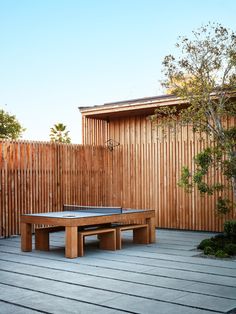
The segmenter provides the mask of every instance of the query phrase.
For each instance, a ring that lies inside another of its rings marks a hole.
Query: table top
[[[108,216],[113,215],[128,214],[145,212],[145,210],[131,209],[125,209],[121,208],[117,209],[113,208],[94,208],[93,210],[89,209],[77,210],[68,211],[48,212],[44,213],[26,214],[21,215],[24,216],[40,217],[55,218],[72,219],[81,218],[91,217]]]

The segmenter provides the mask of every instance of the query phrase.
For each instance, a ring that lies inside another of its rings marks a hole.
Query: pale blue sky
[[[109,102],[159,95],[163,93],[159,82],[162,78],[161,69],[164,56],[175,51],[175,44],[179,35],[191,36],[191,31],[210,21],[220,23],[236,31],[236,0],[72,0],[0,0],[0,107],[16,116],[27,130],[24,134],[23,139],[49,141],[50,127],[59,122],[66,124],[72,138],[73,143],[81,143],[81,119],[78,107],[98,105]]]

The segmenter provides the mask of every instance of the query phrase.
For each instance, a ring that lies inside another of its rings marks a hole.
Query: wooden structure
[[[93,213],[92,215],[88,215],[85,210],[82,215],[81,212],[69,217],[63,211],[47,214],[49,213],[39,214],[23,214],[20,219],[21,227],[21,250],[27,252],[32,250],[32,226],[39,224],[57,226],[65,227],[65,257],[72,258],[78,257],[78,227],[95,226],[113,223],[121,223],[126,224],[131,222],[129,221],[135,221],[142,220],[147,224],[149,233],[148,236],[149,243],[154,243],[156,238],[155,229],[155,214],[154,210],[129,210],[127,209],[121,213],[109,214],[99,214]],[[95,234],[100,232],[103,228],[91,231],[79,231],[79,253],[83,255],[83,248],[81,244],[83,237],[89,234]],[[106,243],[110,239],[106,237],[102,242],[103,249],[107,247],[111,248],[111,244]],[[111,228],[112,232],[114,232],[114,246],[116,246],[115,228]],[[107,229],[105,229],[107,234]]]
[[[176,97],[169,95],[166,96],[154,97],[107,104],[101,106],[89,107],[81,107],[79,108],[82,115],[82,140],[84,145],[105,145],[109,139],[123,144],[131,145],[138,144],[152,144],[158,142],[158,137],[156,131],[148,118],[154,111],[157,106],[172,105],[176,105],[180,102]]]
[[[186,165],[193,170],[193,157],[211,142],[207,138],[203,139],[192,132],[192,128],[187,126],[181,128],[174,133],[166,129],[166,138],[161,134],[148,118],[154,112],[156,107],[166,105],[171,106],[175,105],[186,106],[186,103],[171,95],[147,98],[107,104],[93,107],[84,107],[80,108],[82,116],[83,144],[88,145],[108,145],[112,155],[122,146],[123,160],[122,207],[156,209],[156,227],[196,230],[218,231],[222,230],[223,218],[216,215],[214,196],[206,197],[201,197],[198,191],[187,195],[177,184],[179,180],[182,166]],[[231,118],[226,122],[231,126],[236,124],[235,118]],[[219,173],[214,173],[209,180],[219,177],[223,182],[223,179]],[[223,219],[228,219],[236,216],[235,211]]]
[[[65,227],[55,226],[49,226],[51,227],[46,227],[36,228],[35,231],[35,248],[36,250],[49,251],[50,249],[50,234],[53,233],[61,231],[65,231]]]
[[[88,230],[83,230],[78,232],[78,256],[80,257],[84,256],[85,240],[85,236],[97,235],[99,240],[99,248],[103,250],[110,250],[115,251],[116,249],[116,230],[113,228],[94,228],[96,229]]]
[[[174,134],[168,130],[164,139],[147,117],[153,113],[157,106],[178,104],[179,100],[172,96],[162,96],[117,103],[107,104],[102,106],[81,108],[83,127],[83,145],[60,144],[33,142],[18,142],[0,141],[0,237],[20,234],[19,216],[24,213],[33,213],[62,210],[64,204],[71,204],[105,206],[118,206],[126,208],[154,209],[156,213],[155,226],[165,228],[216,231],[222,230],[223,218],[216,216],[213,197],[201,197],[197,191],[191,194],[187,194],[177,186],[182,166],[186,165],[193,169],[192,157],[210,142],[206,139],[202,140],[197,135],[192,133],[191,127],[184,127]],[[228,125],[236,125],[235,117],[227,120]],[[214,180],[214,176],[223,180],[219,173],[214,173],[209,180]],[[236,212],[229,214],[225,219],[236,217]]]
[[[132,230],[133,232],[133,243],[140,244],[149,244],[149,226],[146,224],[131,224],[127,225],[124,225],[116,226],[116,249],[120,250],[122,247],[122,231]]]
[[[113,155],[108,151],[106,147],[99,147],[76,145],[33,142],[21,142],[0,141],[0,237],[15,235],[20,233],[20,227],[19,220],[21,214],[28,213],[34,213],[63,210],[63,204],[98,205],[96,206],[111,205],[121,206],[122,177],[120,175],[120,169],[122,169],[122,158],[121,150],[116,150]]]

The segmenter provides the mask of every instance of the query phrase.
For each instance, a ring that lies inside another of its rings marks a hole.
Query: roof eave
[[[173,105],[184,104],[188,102],[180,99],[180,98],[171,96],[173,97],[165,97],[164,99],[161,97],[150,100],[150,97],[146,102],[143,98],[132,103],[132,101],[123,102],[119,102],[101,105],[102,106],[86,107],[79,107],[80,111],[84,117],[89,117],[94,118],[98,117],[102,118],[103,115],[105,117],[119,114],[120,116],[129,112],[137,112],[146,110],[150,112],[150,109],[156,110],[154,109],[161,106],[169,106]]]

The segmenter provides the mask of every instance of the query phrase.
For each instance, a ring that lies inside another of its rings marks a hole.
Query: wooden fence
[[[0,143],[0,236],[8,236],[20,233],[19,226],[19,218],[22,213],[32,213],[62,210],[63,204],[100,205],[120,205],[122,187],[118,185],[122,183],[117,173],[122,168],[120,154],[118,150],[112,154],[105,148],[100,146],[94,147],[90,146],[29,142],[9,142],[5,141]]]
[[[162,228],[210,231],[222,231],[223,223],[225,219],[236,218],[236,211],[232,212],[224,217],[218,215],[216,211],[216,195],[210,196],[201,196],[199,192],[195,189],[192,193],[186,193],[183,189],[178,186],[182,166],[187,165],[193,170],[192,158],[195,154],[204,145],[200,142],[186,141],[180,143],[173,141],[151,144],[139,144],[123,147],[123,192],[122,205],[123,207],[156,209],[156,226]],[[216,172],[210,174],[208,178],[209,183],[219,178],[223,184],[224,180],[220,173]],[[228,197],[232,199],[232,194],[228,191]]]
[[[216,215],[214,197],[201,197],[197,191],[191,194],[186,194],[177,184],[180,174],[180,170],[183,165],[193,168],[192,158],[205,144],[201,140],[188,137],[184,135],[178,139],[168,135],[166,140],[151,144],[139,144],[118,146],[111,152],[105,147],[99,146],[22,142],[0,142],[0,236],[8,236],[20,233],[19,224],[19,218],[22,213],[31,213],[62,210],[63,204],[71,204],[107,206],[121,206],[125,208],[156,209],[156,227],[196,230],[222,231],[223,218]],[[214,173],[209,179],[213,181],[221,174]],[[224,218],[228,219],[236,216],[234,212]]]

